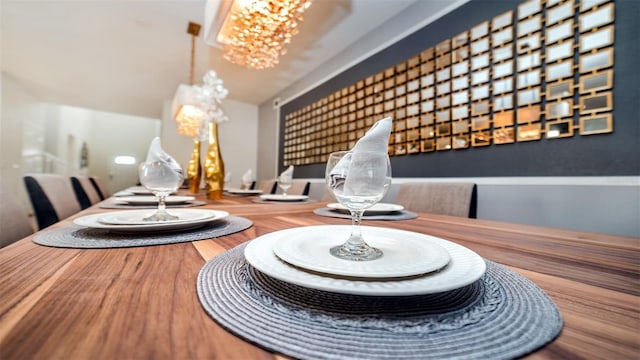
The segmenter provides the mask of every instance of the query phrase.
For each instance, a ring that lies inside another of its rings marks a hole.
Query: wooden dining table
[[[30,236],[0,250],[0,359],[281,359],[287,357],[266,350],[225,330],[203,310],[196,292],[196,279],[205,262],[238,245],[274,231],[311,225],[350,224],[350,220],[316,215],[312,210],[325,206],[322,202],[268,204],[252,202],[255,197],[226,196],[221,200],[207,200],[206,208],[228,211],[231,215],[249,218],[254,225],[243,231],[213,239],[165,245],[102,249],[55,248],[35,244]],[[526,356],[531,359],[638,359],[640,355],[640,269],[640,239],[635,238],[483,220],[420,213],[416,219],[397,221],[365,221],[365,225],[385,227],[422,233],[445,239],[467,247],[486,259],[499,263],[529,279],[549,295],[562,314],[564,325],[560,335],[549,344]],[[52,228],[70,226],[75,217],[108,211],[96,205],[56,224]]]

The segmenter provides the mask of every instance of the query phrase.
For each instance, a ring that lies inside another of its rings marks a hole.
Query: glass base
[[[357,261],[368,261],[377,259],[383,256],[383,252],[376,248],[370,246],[366,244],[362,244],[364,245],[350,248],[345,245],[341,245],[330,248],[330,254],[336,257],[344,260]]]

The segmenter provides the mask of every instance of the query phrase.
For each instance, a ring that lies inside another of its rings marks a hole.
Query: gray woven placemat
[[[242,217],[230,216],[225,219],[208,224],[202,227],[185,231],[167,232],[132,233],[115,233],[108,230],[82,227],[75,224],[43,231],[34,236],[33,241],[38,244],[52,247],[75,248],[115,248],[160,245],[194,241],[219,237],[242,231],[252,226],[252,221]]]
[[[417,218],[418,216],[417,214],[406,210],[386,214],[368,215],[365,213],[362,218],[364,220],[405,220]],[[351,215],[347,213],[336,211],[328,207],[324,207],[313,210],[315,214],[323,216],[340,218],[351,219]]]
[[[220,324],[232,332],[268,350],[303,359],[507,359],[522,356],[543,346],[554,339],[562,330],[562,319],[558,309],[545,293],[529,280],[498,264],[487,261],[487,271],[481,279],[471,285],[450,292],[420,296],[392,297],[359,296],[334,293],[305,288],[277,280],[256,270],[245,261],[243,244],[208,261],[200,271],[197,282],[198,296],[205,311]]]
[[[255,203],[268,204],[288,205],[305,204],[312,203],[318,201],[311,199],[309,199],[297,201],[279,201],[267,200],[259,199],[255,199],[251,201]]]
[[[122,202],[118,202],[113,200],[107,200],[102,202],[98,205],[100,208],[109,209],[152,209],[157,208],[157,205],[133,205]],[[179,208],[194,207],[206,205],[206,202],[202,201],[194,201],[196,200],[177,204],[166,205],[167,208]]]

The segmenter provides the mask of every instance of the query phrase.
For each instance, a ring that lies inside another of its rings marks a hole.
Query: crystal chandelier
[[[204,111],[199,104],[197,90],[193,87],[195,52],[195,39],[199,34],[201,26],[193,22],[189,22],[187,31],[192,37],[189,81],[189,85],[180,84],[175,94],[173,102],[173,112],[174,118],[177,123],[178,131],[180,135],[188,136],[194,138],[198,137],[201,128],[205,117]]]
[[[311,0],[234,0],[219,29],[216,39],[218,43],[222,44],[225,53],[224,57],[231,62],[245,66],[252,69],[261,69],[273,67],[278,63],[278,57],[286,53],[285,46],[291,42],[292,37],[298,33],[298,22],[303,20],[302,14],[311,4]]]

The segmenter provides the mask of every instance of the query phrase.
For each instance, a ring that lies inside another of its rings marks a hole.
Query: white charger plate
[[[124,196],[117,199],[120,202],[125,202],[132,205],[158,205],[158,198],[154,196]],[[165,199],[165,204],[170,205],[180,204],[185,203],[189,201],[192,201],[196,198],[192,196],[167,196]]]
[[[369,261],[351,261],[338,258],[330,254],[329,249],[342,244],[349,238],[350,228],[318,226],[310,226],[282,232],[281,236],[273,246],[273,250],[278,257],[291,264],[305,269],[329,274],[353,277],[376,278],[391,278],[404,277],[424,274],[441,269],[449,263],[451,257],[446,250],[431,238],[425,238],[422,234],[385,228],[371,228],[370,233],[363,237],[369,245],[379,249],[383,252],[383,257]]]
[[[105,224],[116,225],[145,225],[151,223],[192,223],[196,221],[204,221],[209,220],[217,216],[218,214],[209,210],[195,209],[170,209],[166,211],[170,214],[177,216],[177,219],[161,221],[148,221],[143,219],[151,215],[158,210],[156,209],[147,209],[145,210],[135,210],[115,211],[107,213],[103,213],[102,216],[98,217],[98,221]]]
[[[386,214],[401,211],[405,209],[402,205],[386,203],[378,203],[369,208],[365,210],[365,214]],[[330,203],[326,206],[332,210],[336,210],[348,213],[350,212],[348,208],[339,203]]]
[[[380,296],[401,296],[418,295],[450,291],[470,284],[476,281],[485,273],[486,265],[482,258],[470,249],[449,241],[431,236],[422,234],[423,238],[432,240],[447,250],[451,258],[449,264],[439,271],[421,276],[402,279],[386,280],[368,280],[348,278],[304,271],[289,264],[278,258],[273,251],[273,246],[282,236],[283,231],[295,231],[295,228],[266,234],[253,240],[246,246],[244,255],[247,261],[258,270],[277,279],[304,287],[333,292],[359,295]],[[375,228],[364,226],[361,231],[366,236],[376,231]],[[322,232],[334,227],[350,227],[349,225],[339,226],[323,226]],[[406,231],[395,230],[402,234]]]
[[[228,188],[230,189],[225,189],[225,191],[231,194],[240,195],[257,195],[262,194],[263,191],[260,189],[242,189]]]
[[[275,201],[289,202],[296,201],[300,201],[307,200],[309,197],[306,195],[286,195],[286,196],[282,194],[264,194],[259,196],[262,200]]]
[[[189,221],[175,222],[146,222],[143,224],[132,224],[120,225],[103,223],[99,219],[105,215],[102,213],[84,216],[74,219],[74,223],[78,225],[92,228],[105,229],[113,231],[128,232],[170,231],[192,229],[214,221],[221,220],[229,216],[229,212],[215,210],[201,209],[196,211],[201,212],[206,214],[206,216],[200,216]],[[126,212],[143,212],[147,215],[152,214],[155,209],[152,211],[148,210],[130,210]],[[180,213],[191,210],[186,210],[178,211],[171,210],[171,213]]]

